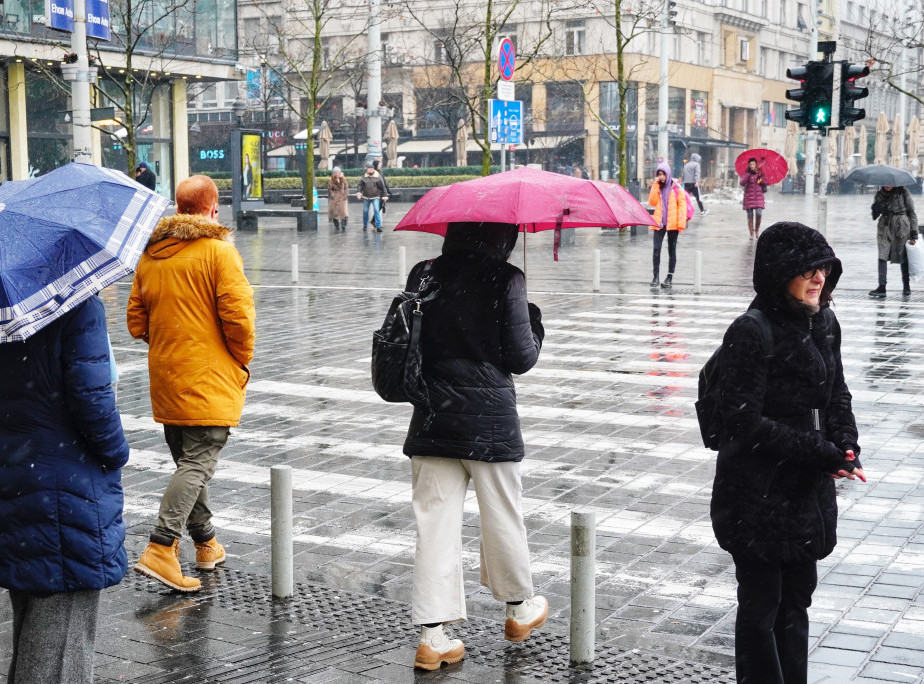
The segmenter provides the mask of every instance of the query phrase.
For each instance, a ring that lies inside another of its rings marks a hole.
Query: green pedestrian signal
[[[827,126],[830,122],[830,108],[824,105],[818,106],[814,109],[814,114],[812,118],[812,122],[814,126],[821,127]]]

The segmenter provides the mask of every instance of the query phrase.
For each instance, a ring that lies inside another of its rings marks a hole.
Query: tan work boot
[[[461,661],[464,657],[464,643],[460,640],[451,638],[444,630],[442,624],[436,627],[430,628],[422,625],[420,638],[415,657],[414,667],[418,669],[431,670],[438,670],[443,663],[452,664]]]
[[[225,550],[222,544],[218,543],[216,537],[213,537],[209,540],[202,543],[195,542],[196,554],[196,568],[204,570],[214,570],[217,565],[225,562],[226,559]]]
[[[133,570],[141,574],[161,582],[171,588],[181,592],[193,592],[201,590],[201,583],[198,579],[183,576],[179,559],[179,539],[174,539],[171,546],[163,545],[150,541]]]
[[[506,605],[505,639],[514,642],[521,642],[525,640],[531,635],[532,631],[544,625],[548,617],[549,607],[547,599],[539,594],[516,605]]]

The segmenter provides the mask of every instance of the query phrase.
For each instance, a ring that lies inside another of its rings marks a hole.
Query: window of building
[[[766,19],[769,15],[769,4],[768,0],[760,0],[760,16]]]
[[[208,84],[202,92],[200,99],[201,105],[204,108],[213,108],[217,107],[217,84]]]
[[[785,113],[787,109],[787,105],[784,103],[773,103],[774,112],[773,119],[773,126],[780,128],[784,128],[787,122],[785,118]]]
[[[584,20],[567,21],[565,31],[565,55],[578,55],[585,54],[585,44],[586,32]]]
[[[564,82],[551,82],[546,84],[546,114],[547,130],[569,130],[577,128],[583,128],[584,120],[584,98],[582,85],[574,80]]]
[[[766,77],[768,76],[769,53],[769,49],[761,47],[757,74]]]
[[[750,59],[750,40],[747,38],[739,37],[739,42],[738,61],[742,63],[748,62]]]
[[[711,36],[710,34],[703,32],[696,32],[697,39],[696,43],[697,51],[697,64],[704,66],[711,66],[710,62]]]
[[[685,89],[671,86],[668,90],[668,116],[667,121],[668,125],[679,126],[682,133],[683,132],[686,120],[687,93]],[[646,125],[657,127],[659,120],[659,95],[660,89],[658,84],[646,84]]]
[[[846,16],[847,20],[852,21],[854,20],[855,6],[854,2],[847,2],[846,7]]]
[[[618,124],[619,118],[619,105],[620,101],[618,83],[614,81],[608,81],[599,83],[600,91],[600,117],[610,125]],[[631,131],[637,126],[638,116],[638,83],[631,82],[626,92],[627,120],[627,126]]]
[[[244,37],[245,45],[251,47],[257,45],[260,35],[260,20],[257,16],[256,18],[245,18],[243,21]]]
[[[780,0],[779,9],[779,26],[786,26],[787,6],[787,0]]]

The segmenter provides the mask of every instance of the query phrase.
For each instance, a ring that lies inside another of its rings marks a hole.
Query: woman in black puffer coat
[[[726,331],[718,369],[724,432],[718,458],[711,506],[712,524],[720,546],[733,555],[738,583],[738,608],[735,651],[738,682],[750,684],[794,684],[807,682],[808,610],[817,580],[816,562],[831,553],[836,543],[837,513],[834,478],[865,479],[858,458],[857,430],[840,358],[841,328],[829,307],[833,290],[842,272],[841,264],[821,233],[798,223],[776,223],[761,235],[756,248],[753,281],[757,295],[749,307],[762,311],[772,330],[773,352],[765,357],[761,325],[750,316],[740,316]]]
[[[414,508],[417,527],[412,618],[422,629],[414,667],[432,670],[465,657],[462,641],[448,637],[441,624],[466,619],[461,553],[463,510],[468,482],[473,481],[481,516],[481,579],[497,600],[507,603],[505,638],[521,642],[546,621],[549,606],[544,597],[534,595],[522,509],[519,463],[524,456],[512,374],[525,373],[536,363],[544,335],[539,308],[527,302],[524,273],[506,262],[518,238],[517,225],[486,223],[449,223],[441,255],[433,261],[429,277],[439,284],[439,295],[424,304],[421,344],[424,376],[429,390],[429,407],[415,406],[403,452],[411,457]],[[417,291],[427,261],[412,268],[407,286]]]

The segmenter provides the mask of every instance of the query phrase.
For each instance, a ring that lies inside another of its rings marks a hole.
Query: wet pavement
[[[551,233],[528,234],[526,263],[531,300],[541,306],[547,335],[538,366],[516,381],[527,456],[523,463],[524,500],[536,588],[550,598],[552,617],[539,636],[519,645],[503,641],[503,610],[478,583],[478,518],[473,492],[466,504],[464,558],[470,620],[452,627],[468,648],[466,660],[435,673],[415,673],[411,667],[416,640],[409,609],[414,537],[409,461],[400,453],[410,407],[381,402],[371,389],[368,374],[370,340],[399,284],[399,246],[406,249],[406,268],[440,249],[435,235],[390,232],[407,205],[389,206],[383,233],[362,233],[356,203],[347,232],[296,233],[286,220],[270,221],[261,232],[236,235],[256,295],[258,318],[257,351],[243,419],[225,448],[211,490],[215,521],[229,561],[216,573],[201,573],[205,588],[197,595],[176,595],[135,574],[103,595],[96,662],[98,682],[534,682],[731,682],[735,585],[730,558],[715,545],[707,513],[715,455],[701,446],[693,406],[698,370],[718,344],[727,325],[749,303],[752,249],[739,203],[706,199],[711,213],[697,218],[679,240],[679,264],[672,290],[650,289],[650,235],[582,228],[553,262]],[[895,296],[898,266],[892,266],[889,298],[879,302],[866,298],[877,270],[870,196],[829,198],[827,234],[846,269],[836,292],[846,377],[852,390],[869,484],[839,483],[840,543],[822,564],[812,612],[811,682],[924,682],[924,464],[922,442],[924,295]],[[129,557],[136,560],[149,532],[173,465],[147,398],[146,346],[129,338],[123,324],[128,281],[103,292],[120,372],[119,405],[134,453],[124,472]],[[569,515],[575,509],[595,511],[597,524],[597,660],[582,670],[568,665]],[[269,577],[269,467],[279,463],[293,467],[297,596],[285,601],[271,600]],[[770,192],[765,220],[800,220],[816,226],[815,203]],[[9,602],[0,598],[0,682],[9,656]],[[703,293],[693,294],[693,252],[702,252]],[[594,249],[601,250],[601,293],[592,293]],[[291,249],[298,245],[298,283],[292,283]],[[181,547],[187,570],[195,554],[188,540]],[[519,249],[511,260],[523,267]]]

